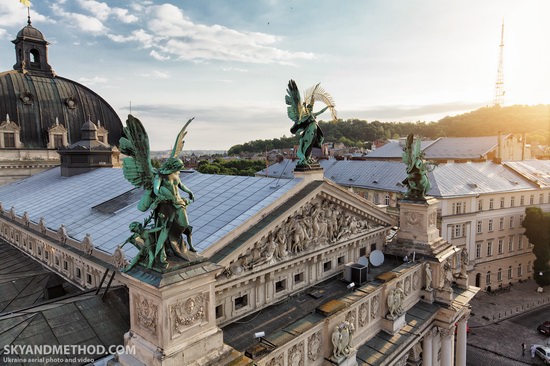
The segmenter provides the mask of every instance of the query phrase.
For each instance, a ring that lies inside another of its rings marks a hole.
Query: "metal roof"
[[[550,160],[526,160],[524,161],[504,162],[503,164],[537,185],[542,188],[550,187]]]
[[[536,189],[535,185],[522,175],[511,170],[502,165],[486,161],[488,162],[475,162],[439,164],[433,172],[427,173],[432,186],[427,195],[438,197],[449,197]],[[406,188],[402,183],[407,176],[405,163],[398,161],[366,160],[362,161],[350,160],[321,160],[320,164],[324,167],[324,177],[344,186],[392,192],[406,192]],[[295,162],[286,160],[269,167],[268,172],[270,176],[281,176],[285,178],[292,178]],[[548,172],[550,163],[532,163],[532,169],[538,171],[538,176],[544,176],[544,171]],[[505,163],[507,165],[521,167],[525,170],[529,163],[523,162],[524,164]],[[265,169],[257,174],[265,174]]]
[[[400,158],[401,160],[404,146],[404,143],[396,142],[390,142],[373,151],[366,156],[366,158]],[[421,141],[421,150],[425,150],[429,146],[435,142],[429,139],[428,141]]]
[[[493,149],[497,147],[498,143],[498,136],[483,136],[481,137],[448,137],[440,138],[424,150],[426,159],[477,159],[482,158]],[[511,135],[503,135],[503,139],[507,138]]]
[[[70,237],[78,241],[82,241],[87,233],[91,234],[94,247],[110,254],[131,235],[128,226],[131,221],[142,221],[149,214],[138,211],[137,205],[140,195],[128,193],[135,188],[123,178],[122,169],[100,169],[67,178],[61,177],[59,167],[44,172],[6,186],[0,187],[0,200],[7,211],[14,205],[17,216],[22,216],[26,210],[31,221],[37,224],[43,216],[47,227],[56,232],[63,223]],[[300,179],[280,180],[265,178],[202,174],[196,173],[181,173],[182,182],[193,191],[196,200],[186,208],[193,231],[194,247],[201,251],[207,248],[223,236],[242,224],[262,209],[278,199],[300,182]],[[126,256],[131,258],[137,254],[137,249],[127,244],[124,248]]]

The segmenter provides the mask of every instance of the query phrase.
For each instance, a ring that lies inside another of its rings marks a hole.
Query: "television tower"
[[[502,21],[501,36],[501,40],[499,48],[500,48],[499,53],[499,61],[497,74],[497,78],[495,86],[495,93],[494,97],[493,106],[501,106],[502,104],[505,93],[503,86],[504,82],[503,77],[503,52],[504,44],[503,40],[504,32],[504,21]]]

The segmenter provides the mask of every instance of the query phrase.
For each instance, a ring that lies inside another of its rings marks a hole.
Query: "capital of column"
[[[455,327],[454,325],[449,328],[450,329],[441,328],[440,331],[441,335],[444,340],[449,340],[454,333],[455,329]]]

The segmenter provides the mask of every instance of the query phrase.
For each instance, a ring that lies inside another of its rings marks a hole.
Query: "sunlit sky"
[[[492,104],[496,82],[502,21],[504,20],[504,105],[550,103],[550,1],[484,0],[443,1],[439,0],[356,0],[336,1],[192,0],[146,1],[42,0],[31,2],[32,25],[42,31],[49,43],[49,62],[57,74],[84,84],[108,101],[124,122],[131,106],[133,113],[146,125],[153,150],[170,149],[176,134],[188,117],[196,117],[189,129],[185,149],[227,149],[233,145],[256,139],[267,139],[289,135],[292,122],[287,118],[284,100],[288,80],[294,78],[302,91],[319,82],[334,97],[340,119],[358,118],[370,121],[434,121]],[[26,23],[27,9],[17,0],[0,0],[0,71],[11,70],[15,61],[14,45],[10,42]],[[327,120],[331,117],[327,112],[318,118]]]

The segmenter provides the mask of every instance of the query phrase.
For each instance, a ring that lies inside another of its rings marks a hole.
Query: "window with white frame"
[[[510,216],[509,223],[509,228],[513,228],[514,226],[514,216]]]
[[[532,205],[534,204],[534,194],[532,194],[530,195],[529,204]]]
[[[480,243],[476,243],[476,258],[481,258],[481,254],[482,244]]]
[[[498,239],[498,254],[503,254],[503,239]]]
[[[524,215],[520,215],[519,220],[519,225],[521,228],[524,219]]]
[[[509,238],[508,245],[508,251],[511,252],[512,252],[514,248],[513,246],[514,240],[514,236],[510,236]]]
[[[379,193],[375,192],[373,192],[373,201],[375,204],[379,204]]]
[[[491,198],[489,201],[489,210],[493,210],[494,208],[494,199]]]
[[[500,199],[500,208],[504,208],[505,206],[505,199],[506,198],[502,197]]]
[[[489,285],[490,285],[491,281],[491,273],[489,270],[486,275],[486,284]]]
[[[499,220],[499,230],[504,230],[504,217],[501,217]]]
[[[519,250],[523,249],[523,236],[524,235],[520,234],[518,236],[518,248]]]
[[[521,277],[523,274],[523,270],[522,265],[520,262],[518,265],[518,277]]]
[[[453,238],[457,238],[464,237],[465,235],[465,224],[455,224],[457,225],[453,225]]]
[[[482,232],[482,222],[483,221],[479,220],[477,222],[477,234],[481,234]]]
[[[544,201],[544,197],[543,193],[540,193],[539,196],[539,204],[545,203],[542,201]]]
[[[493,231],[493,219],[490,219],[488,222],[488,231],[491,232]]]
[[[502,282],[502,270],[503,269],[499,268],[497,274],[497,280],[498,282]]]
[[[523,206],[524,204],[524,202],[525,200],[523,195],[521,195],[520,198],[520,206]]]
[[[512,279],[513,275],[512,266],[509,266],[508,269],[508,279]]]
[[[482,211],[483,209],[483,199],[479,199],[478,202],[478,211]]]
[[[492,245],[493,245],[492,241],[489,241],[487,244],[487,256],[492,256]]]
[[[510,202],[510,206],[513,207],[515,206],[515,198],[516,197],[512,196]]]
[[[390,204],[390,196],[391,195],[387,194],[385,196],[385,205],[389,206]]]

